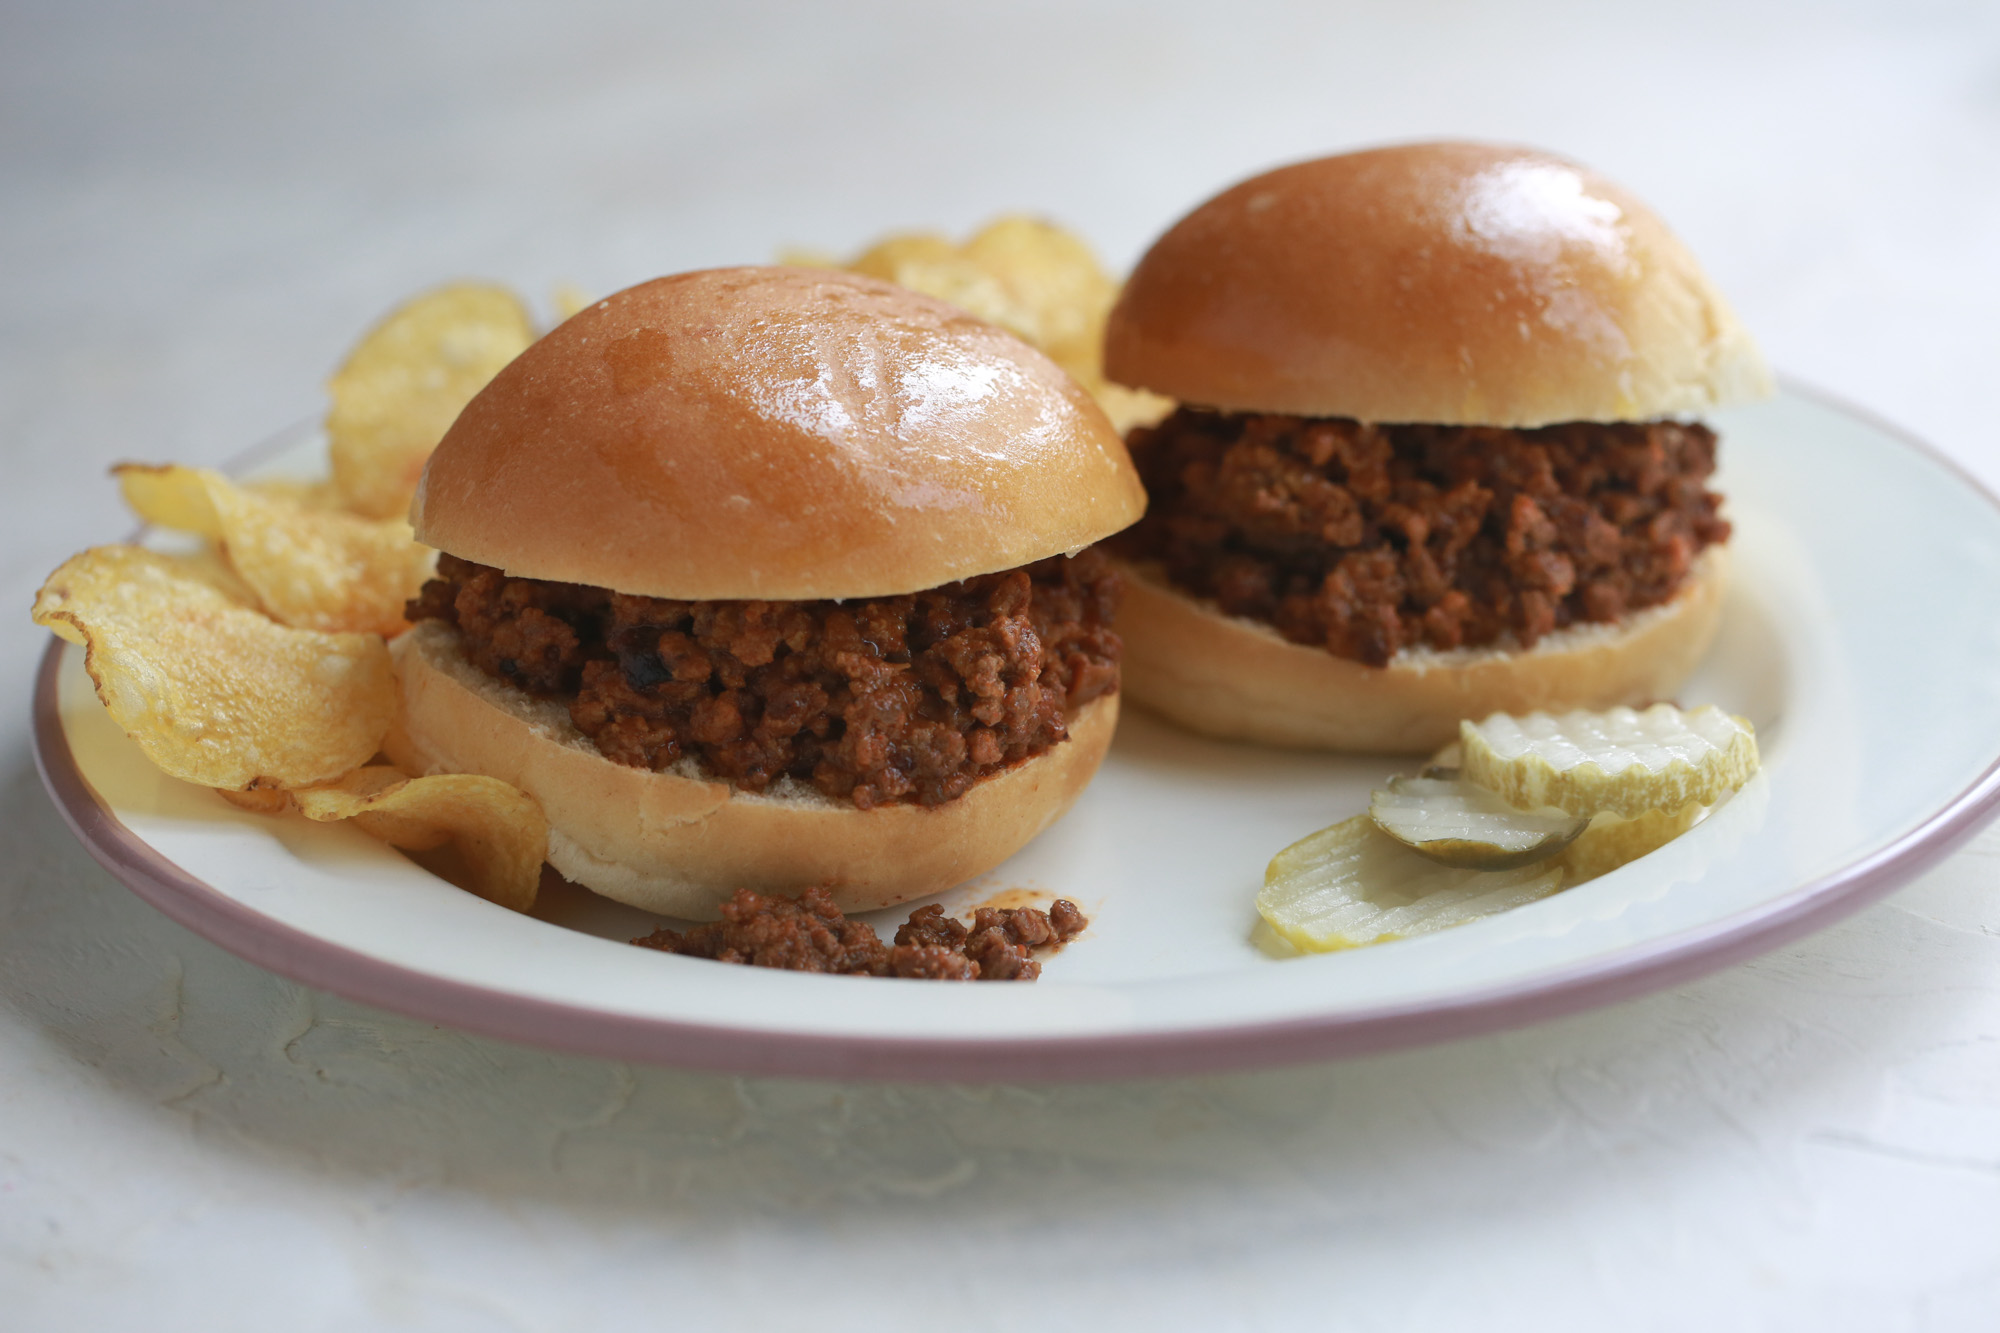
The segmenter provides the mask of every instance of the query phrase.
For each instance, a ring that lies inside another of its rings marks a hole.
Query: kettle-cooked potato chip
[[[456,774],[410,778],[392,767],[370,766],[351,772],[334,783],[290,792],[291,803],[308,818],[323,822],[350,820],[372,836],[413,854],[413,858],[445,879],[502,906],[524,912],[532,909],[547,847],[547,824],[539,805],[521,790],[492,777]]]
[[[255,785],[242,790],[213,789],[229,803],[252,813],[272,815],[288,812],[294,808],[289,791],[281,788]]]
[[[260,478],[236,483],[242,490],[271,499],[292,502],[307,510],[345,510],[345,502],[334,486],[330,478],[312,481],[304,481],[286,478]]]
[[[939,234],[912,233],[885,237],[846,266],[854,272],[878,278],[948,301],[1039,346],[1041,330],[1037,313],[1014,298],[1002,280]]]
[[[329,781],[365,763],[375,752],[394,715],[395,689],[387,647],[377,635],[320,632],[281,626],[231,593],[202,563],[126,545],[87,549],[55,570],[37,595],[32,618],[67,640],[84,646],[86,667],[109,714],[162,770],[178,778],[215,788],[294,787]]]
[[[565,321],[588,308],[596,300],[585,289],[573,283],[562,283],[552,291],[552,303],[559,321]]]
[[[222,521],[207,484],[211,477],[221,486],[230,485],[218,473],[175,465],[153,465],[126,463],[111,467],[127,505],[147,524],[198,535],[219,542],[223,539]]]
[[[962,251],[968,260],[996,276],[1034,331],[1034,341],[1058,362],[1096,376],[1101,368],[1102,336],[1105,319],[1118,294],[1118,284],[1103,270],[1083,239],[1052,223],[1022,215],[1000,217],[967,241]]]
[[[399,520],[376,521],[241,487],[213,471],[173,465],[122,464],[113,469],[129,505],[147,522],[200,535],[219,542],[228,561],[273,618],[287,625],[330,632],[363,632],[391,636],[406,628],[402,606],[419,591],[431,567],[434,553],[414,541],[408,524]]]
[[[436,289],[398,308],[364,338],[328,384],[333,404],[326,421],[334,483],[350,509],[375,519],[405,515],[426,459],[465,405],[496,373],[534,341],[535,331],[528,311],[513,293],[495,286],[465,283]]]

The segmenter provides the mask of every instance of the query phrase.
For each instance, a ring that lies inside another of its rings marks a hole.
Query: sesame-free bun
[[[569,319],[509,364],[465,409],[432,455],[411,512],[419,541],[516,576],[596,585],[629,593],[687,600],[848,598],[904,594],[1078,550],[1132,523],[1144,509],[1144,494],[1122,442],[1094,401],[1051,361],[1009,334],[934,299],[861,275],[798,268],[744,267],[668,276],[621,291]]]
[[[1671,696],[1706,652],[1715,635],[1727,579],[1727,548],[1712,545],[1700,555],[1674,600],[1634,612],[1615,624],[1577,624],[1544,637],[1528,650],[1505,646],[1456,650],[1406,649],[1383,667],[1372,667],[1285,639],[1269,625],[1227,615],[1214,605],[1170,586],[1157,568],[1129,565],[1118,629],[1126,644],[1122,687],[1131,699],[1201,733],[1286,747],[1393,753],[1430,752],[1457,736],[1460,719],[1480,720],[1492,713],[1637,705]]]
[[[1700,412],[1716,404],[1769,393],[1771,376],[1754,344],[1685,247],[1641,201],[1593,172],[1544,152],[1474,143],[1444,142],[1397,146],[1318,159],[1274,170],[1226,190],[1176,223],[1141,259],[1108,320],[1105,366],[1109,379],[1197,405],[1230,411],[1522,428],[1569,421],[1626,421]]]
[[[608,761],[575,726],[561,701],[540,700],[484,674],[464,657],[455,627],[424,620],[395,642],[400,712],[383,749],[407,773],[470,772],[501,778],[537,799],[550,823],[548,861],[565,877],[619,901],[664,915],[709,920],[737,887],[794,894],[807,885],[826,884],[843,911],[867,911],[935,893],[993,868],[1058,819],[1087,784],[1109,747],[1120,705],[1116,693],[1091,701],[1068,720],[1069,738],[1040,755],[978,782],[959,798],[937,807],[897,804],[865,811],[795,784],[756,795],[691,770],[656,772]]]

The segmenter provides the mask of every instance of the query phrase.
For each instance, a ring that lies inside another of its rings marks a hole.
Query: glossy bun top
[[[1111,379],[1207,407],[1367,420],[1527,427],[1569,420],[1639,420],[1701,411],[1717,403],[1768,393],[1771,377],[1756,347],[1685,247],[1643,203],[1602,177],[1563,159],[1529,149],[1442,141],[1377,149],[1298,163],[1245,181],[1203,204],[1172,227],[1141,260],[1109,319],[1105,367]]]
[[[412,511],[420,541],[521,576],[590,584],[630,593],[689,600],[842,598],[902,594],[1080,549],[1137,520],[1145,495],[1120,439],[1090,396],[1038,351],[954,307],[875,279],[831,271],[760,266],[695,272],[648,281],[594,304],[530,347],[469,404],[432,456]]]

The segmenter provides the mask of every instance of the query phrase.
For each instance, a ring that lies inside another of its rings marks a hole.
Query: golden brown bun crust
[[[770,267],[710,270],[657,279],[606,298],[559,326],[503,370],[466,408],[433,454],[412,511],[419,541],[510,573],[677,599],[803,599],[904,594],[1074,551],[1130,524],[1144,511],[1144,494],[1122,442],[1094,401],[1053,363],[1017,339],[944,303],[874,279],[832,271]]]
[[[1070,738],[1041,756],[978,783],[958,799],[935,808],[899,804],[864,812],[810,790],[762,796],[739,792],[725,782],[638,769],[606,760],[570,722],[563,704],[534,699],[481,673],[461,656],[456,629],[426,620],[396,641],[401,711],[384,749],[405,772],[479,772],[512,783],[537,798],[551,825],[549,862],[566,877],[609,897],[661,914],[709,920],[737,887],[794,894],[812,884],[827,884],[844,911],[867,911],[931,894],[991,870],[1055,821],[1086,786],[1109,747],[1119,711],[1116,694],[1091,701],[1069,723]]]
[[[1589,170],[1542,152],[1481,144],[1428,142],[1347,154],[1283,167],[1230,188],[1181,219],[1142,258],[1109,318],[1105,369],[1110,379],[1205,407],[1368,420],[1528,427],[1573,420],[1615,421],[1698,413],[1719,402],[1769,393],[1770,374],[1753,343],[1688,251],[1645,204]]]
[[[1715,634],[1727,579],[1727,550],[1716,545],[1705,550],[1675,601],[1634,613],[1618,626],[1576,626],[1546,637],[1526,652],[1491,649],[1401,654],[1384,668],[1371,667],[1284,639],[1268,625],[1232,617],[1167,585],[1154,570],[1130,567],[1118,627],[1124,642],[1123,687],[1129,698],[1203,734],[1288,747],[1388,753],[1430,752],[1457,736],[1459,720],[1564,708],[1602,708],[1669,698],[1705,654]]]

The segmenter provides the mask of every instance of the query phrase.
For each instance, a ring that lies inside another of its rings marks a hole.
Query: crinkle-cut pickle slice
[[[1684,833],[1708,814],[1708,807],[1690,805],[1674,811],[1651,810],[1628,820],[1612,815],[1600,815],[1591,820],[1584,832],[1558,855],[1556,862],[1565,872],[1565,887],[1572,887],[1605,874],[1654,851]]]
[[[1551,806],[1578,814],[1614,814],[1631,820],[1649,811],[1711,805],[1746,781],[1759,765],[1752,724],[1711,705],[1685,712],[1669,704],[1657,704],[1641,712],[1623,707],[1597,712],[1576,711],[1559,716],[1537,713],[1520,718],[1498,713],[1479,723],[1461,723],[1462,777],[1525,809]]]
[[[1398,777],[1371,794],[1370,817],[1384,833],[1428,859],[1455,868],[1483,871],[1502,871],[1532,864],[1557,854],[1586,830],[1591,818],[1553,809],[1523,810],[1510,805],[1495,794],[1458,777]]]
[[[1548,896],[1562,886],[1564,872],[1551,861],[1511,871],[1485,872],[1447,868],[1421,856],[1383,833],[1366,814],[1317,832],[1283,850],[1271,861],[1256,906],[1262,918],[1300,950],[1320,952],[1359,947],[1462,925]]]
[[[1462,778],[1462,746],[1454,739],[1436,752],[1421,771],[1421,776],[1428,778]]]

